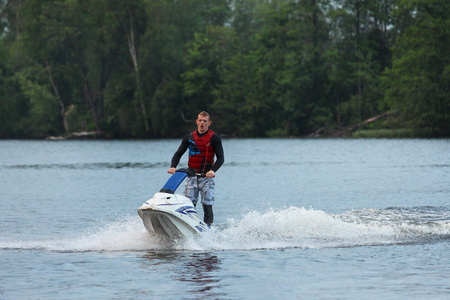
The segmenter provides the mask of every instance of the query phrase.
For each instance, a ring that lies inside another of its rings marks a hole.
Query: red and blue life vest
[[[209,129],[204,136],[200,137],[198,134],[197,130],[192,132],[189,138],[189,159],[188,164],[189,168],[195,169],[199,173],[204,173],[210,170],[214,162],[214,158],[215,154],[214,150],[211,145],[210,141],[215,132]]]

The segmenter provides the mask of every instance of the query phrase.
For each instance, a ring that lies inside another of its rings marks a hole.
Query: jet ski
[[[175,194],[176,190],[186,177],[191,176],[196,176],[188,169],[179,169],[172,175],[160,191],[155,194],[152,198],[148,200],[138,209],[138,213],[142,220],[147,231],[151,234],[155,234],[160,237],[167,239],[177,239],[193,237],[209,229],[208,225],[199,219],[195,208],[191,200],[185,196],[180,194]]]

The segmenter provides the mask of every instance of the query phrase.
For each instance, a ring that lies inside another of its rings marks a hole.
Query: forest
[[[207,110],[213,122],[211,128],[224,137],[350,137],[354,136],[411,137],[450,137],[450,33],[450,2],[445,0],[128,0],[0,0],[0,139],[42,139],[52,137],[76,137],[85,133],[97,138],[124,139],[179,137],[196,128],[195,122],[198,112]]]

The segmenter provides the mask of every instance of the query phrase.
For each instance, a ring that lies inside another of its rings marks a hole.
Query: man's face
[[[198,115],[198,117],[196,121],[198,128],[198,132],[201,134],[205,133],[208,129],[211,124],[211,122],[207,116]]]

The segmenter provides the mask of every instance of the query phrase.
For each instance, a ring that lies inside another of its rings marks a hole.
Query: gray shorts
[[[187,178],[185,186],[185,194],[193,203],[195,207],[198,201],[199,192],[201,196],[201,203],[207,205],[213,205],[215,201],[214,195],[215,183],[213,178],[210,178],[194,176]]]

